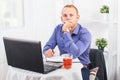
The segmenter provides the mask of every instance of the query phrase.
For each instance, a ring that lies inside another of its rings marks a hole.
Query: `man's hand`
[[[72,23],[68,22],[65,22],[63,26],[62,31],[63,33],[71,30],[72,26]]]
[[[45,58],[46,57],[50,58],[51,57],[54,55],[54,51],[53,53],[52,49],[48,49],[45,54]]]

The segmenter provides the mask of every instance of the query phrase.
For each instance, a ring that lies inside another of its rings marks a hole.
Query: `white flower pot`
[[[103,21],[109,21],[109,14],[107,13],[102,13],[102,17]]]

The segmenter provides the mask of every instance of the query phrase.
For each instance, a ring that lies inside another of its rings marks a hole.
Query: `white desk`
[[[80,63],[73,63],[72,68],[70,69],[65,69],[61,68],[51,72],[47,74],[43,74],[30,71],[16,68],[9,66],[9,69],[7,75],[6,80],[82,80],[81,70],[82,66],[82,64]]]

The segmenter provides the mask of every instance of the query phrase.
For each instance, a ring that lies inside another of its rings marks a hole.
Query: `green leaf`
[[[107,39],[102,38],[98,38],[98,40],[97,38],[95,43],[97,47],[102,48],[106,47],[108,44],[106,40]]]
[[[101,9],[100,7],[100,12],[103,13],[109,13],[109,6],[105,5],[103,5]]]

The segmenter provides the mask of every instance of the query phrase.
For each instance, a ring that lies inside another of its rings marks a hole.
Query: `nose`
[[[66,18],[69,19],[70,17],[68,14]]]

